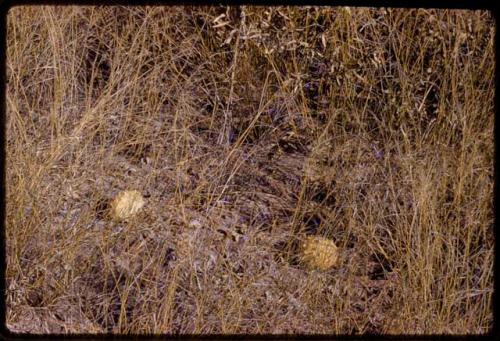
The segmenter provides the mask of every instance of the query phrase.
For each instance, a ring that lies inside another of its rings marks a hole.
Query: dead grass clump
[[[490,13],[484,11],[310,7],[197,6],[143,7],[32,6],[11,8],[7,16],[6,159],[6,321],[13,332],[51,333],[229,333],[382,334],[484,333],[492,329],[493,175],[494,22]],[[107,201],[125,188],[136,188],[148,204],[126,206],[141,213],[131,219],[106,219]],[[311,271],[302,265],[295,249],[300,238],[312,241],[320,237],[329,245],[328,262],[312,262],[328,271]]]

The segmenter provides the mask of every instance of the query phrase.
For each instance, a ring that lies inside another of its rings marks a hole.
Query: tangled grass
[[[494,19],[485,11],[316,7],[188,7],[11,7],[7,19],[6,162],[6,321],[10,331],[37,333],[216,333],[391,334],[486,333],[492,328],[493,234]],[[338,247],[338,266],[324,271],[305,269],[297,259],[297,243],[303,235],[330,238]],[[146,199],[141,213],[125,222],[106,219],[104,203],[122,190],[137,188]]]

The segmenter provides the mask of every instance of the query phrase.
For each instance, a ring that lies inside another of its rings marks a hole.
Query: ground
[[[486,11],[325,7],[201,7],[48,7],[12,7],[7,15],[6,90],[6,323],[10,331],[25,333],[114,333],[385,334],[486,333],[492,328],[493,234],[494,19]],[[324,270],[305,267],[297,253],[299,243],[309,234],[328,238],[338,246],[337,266]],[[146,201],[138,215],[119,221],[108,218],[109,201],[123,190],[138,190]]]

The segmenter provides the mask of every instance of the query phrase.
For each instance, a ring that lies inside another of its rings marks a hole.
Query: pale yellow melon
[[[333,240],[318,236],[306,236],[300,244],[300,260],[302,264],[311,269],[327,270],[337,265],[338,259],[338,249]]]
[[[142,209],[145,204],[145,200],[139,192],[135,190],[131,190],[129,191],[122,191],[111,201],[110,206],[110,213],[113,219],[117,220],[121,220],[129,218],[135,215]]]

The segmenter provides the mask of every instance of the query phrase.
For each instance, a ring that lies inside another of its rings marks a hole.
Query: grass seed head
[[[139,212],[142,208],[144,206],[145,202],[142,196],[138,191],[133,190],[131,191],[123,191],[118,194],[112,201],[110,205],[112,218],[116,220],[121,220],[129,218],[133,216]]]
[[[335,266],[338,260],[338,248],[332,240],[323,237],[315,236],[307,236],[302,242],[300,246],[300,259],[302,264],[311,269],[327,270]]]

